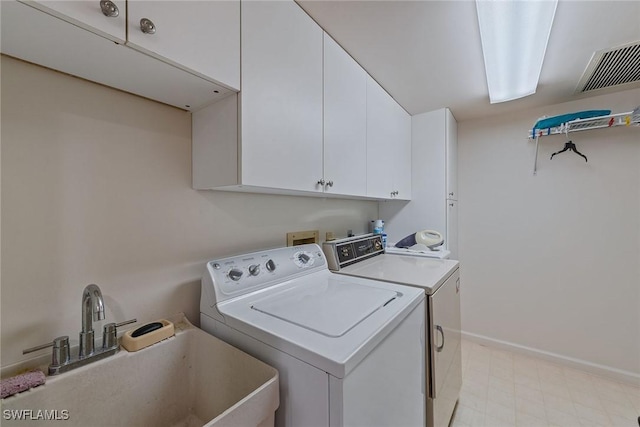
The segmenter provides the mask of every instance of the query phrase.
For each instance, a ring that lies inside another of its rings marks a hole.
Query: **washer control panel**
[[[308,244],[299,246],[280,248],[210,261],[207,265],[207,273],[216,293],[220,291],[223,295],[231,297],[254,291],[261,288],[286,281],[291,277],[312,270],[327,269],[327,264],[324,254],[317,244]]]

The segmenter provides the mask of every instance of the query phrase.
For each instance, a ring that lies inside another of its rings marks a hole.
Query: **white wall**
[[[184,311],[192,322],[199,323],[200,276],[208,259],[286,244],[286,231],[319,229],[322,237],[327,230],[345,236],[348,228],[359,234],[366,231],[369,220],[377,218],[377,202],[200,191],[191,190],[191,129],[189,113],[2,56],[1,249],[2,280],[1,287],[1,361],[2,367],[24,359],[20,351],[67,334],[76,344],[81,322],[81,293],[85,285],[96,282],[102,289],[107,305],[106,320],[97,324],[96,333],[101,336],[101,323],[138,318],[140,323]]]
[[[459,123],[459,236],[463,281],[462,308],[463,328],[466,332],[580,361],[617,373],[640,377],[640,128],[613,128],[569,134],[571,138],[589,162],[568,151],[549,160],[552,153],[564,148],[565,136],[548,137],[541,140],[537,176],[532,175],[535,143],[526,141],[527,132],[539,117],[591,109],[610,109],[614,112],[631,111],[640,104],[640,89],[492,118]]]

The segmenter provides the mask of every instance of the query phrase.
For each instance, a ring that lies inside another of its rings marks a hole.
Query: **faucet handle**
[[[118,346],[117,335],[117,328],[125,325],[137,322],[137,319],[133,319],[118,323],[108,323],[103,326],[103,349],[113,348]]]
[[[69,336],[62,336],[55,338],[52,342],[34,347],[23,350],[23,354],[26,354],[50,347],[53,347],[52,355],[52,359],[51,366],[55,367],[57,366],[61,366],[69,362],[70,358],[70,353]]]
[[[137,322],[137,319],[135,318],[133,319],[132,319],[118,323],[115,324],[115,327],[118,328],[128,324],[131,324]]]

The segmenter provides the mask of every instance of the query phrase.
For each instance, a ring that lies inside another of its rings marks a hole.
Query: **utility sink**
[[[2,426],[22,426],[30,424],[22,420],[6,418],[49,419],[46,425],[50,423],[67,427],[76,426],[145,426],[256,426],[265,427],[274,425],[274,414],[279,404],[279,380],[277,370],[222,341],[191,325],[183,315],[174,321],[176,336],[132,353],[122,349],[116,355],[60,375],[47,378],[46,384],[2,400]]]

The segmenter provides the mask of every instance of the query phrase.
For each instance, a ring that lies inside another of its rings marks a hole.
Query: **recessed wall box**
[[[287,246],[295,246],[305,244],[315,243],[319,243],[319,230],[311,230],[307,231],[291,232],[287,233]]]

